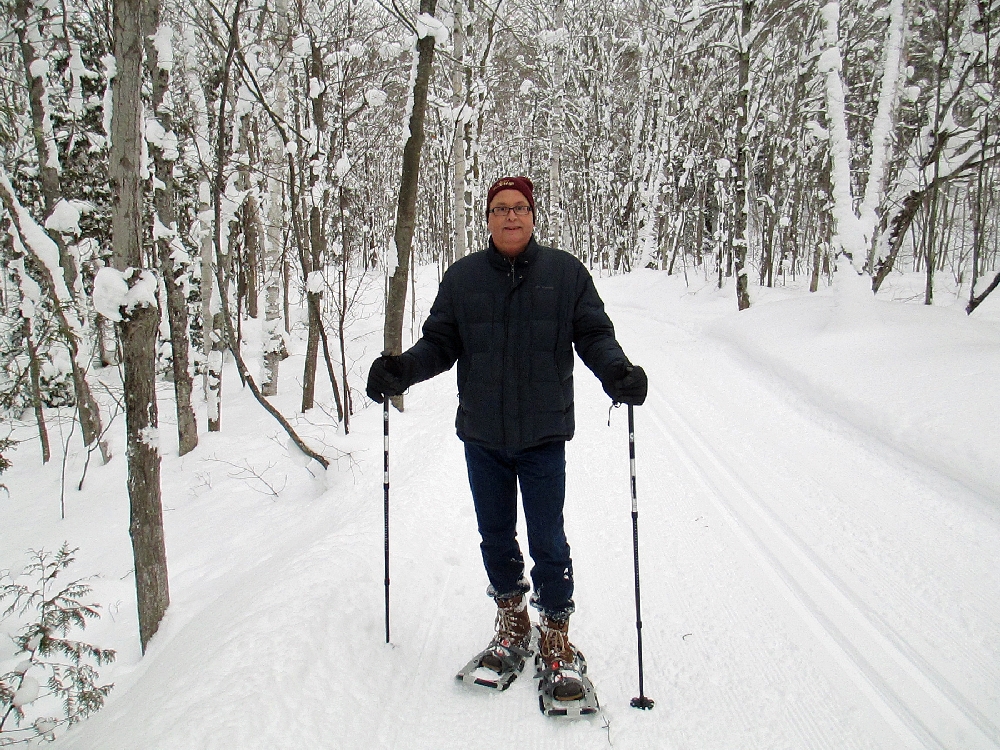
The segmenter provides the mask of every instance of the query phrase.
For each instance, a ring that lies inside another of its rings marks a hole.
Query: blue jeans
[[[524,576],[524,560],[516,538],[517,508],[517,486],[519,481],[527,530],[529,553],[533,561],[531,576],[534,587],[531,603],[549,617],[559,620],[567,618],[574,610],[572,561],[564,530],[563,510],[565,494],[565,442],[557,441],[526,450],[512,452],[472,443],[465,444],[468,473],[481,537],[481,550],[490,585],[490,593],[499,598],[527,592],[528,586]]]

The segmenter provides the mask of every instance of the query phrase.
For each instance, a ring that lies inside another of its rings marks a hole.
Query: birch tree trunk
[[[219,303],[219,295],[217,291],[214,272],[213,209],[210,196],[211,188],[208,180],[203,180],[199,187],[199,220],[201,231],[200,254],[201,264],[200,290],[201,294],[202,342],[202,352],[204,364],[203,392],[207,407],[208,431],[219,431],[221,402],[221,354],[219,354],[219,363],[214,362],[216,348],[213,343],[216,331],[214,323],[214,315]]]
[[[264,396],[275,396],[278,392],[279,365],[285,354],[285,346],[282,334],[281,281],[283,277],[283,181],[278,176],[284,172],[285,146],[284,140],[276,135],[267,162],[267,224],[264,247],[264,270],[265,304],[261,382],[261,391]],[[279,64],[274,76],[276,82],[274,110],[280,118],[284,118],[287,105],[287,78],[290,67],[289,53],[290,45],[287,0],[276,0],[276,40]]]
[[[155,346],[159,317],[153,296],[147,304],[138,304],[118,324],[123,347],[129,496],[130,500],[130,533],[133,549],[141,647],[145,651],[169,604],[169,597],[160,487],[160,460],[157,449],[157,407],[155,389]],[[113,86],[112,143],[109,173],[112,189],[112,230],[115,268],[129,276],[129,285],[156,283],[152,271],[142,270],[142,183],[139,173],[142,150],[140,129],[143,46],[141,25],[143,0],[113,0],[113,19],[117,73]]]
[[[841,54],[839,32],[840,2],[832,0],[821,7],[823,50],[819,59],[819,69],[825,80],[826,112],[830,136],[829,145],[831,160],[831,191],[834,232],[832,240],[835,251],[842,251],[860,274],[864,266],[871,270],[874,264],[873,236],[879,219],[877,210],[883,196],[885,172],[894,124],[899,82],[902,72],[902,48],[906,25],[904,0],[893,0],[890,5],[885,57],[876,118],[873,127],[868,177],[859,215],[855,213],[851,173],[852,146],[847,127],[845,94],[841,75],[843,63]]]
[[[565,214],[562,202],[563,189],[562,172],[563,143],[565,127],[565,72],[568,31],[565,26],[565,0],[557,0],[554,9],[554,22],[557,41],[554,50],[555,55],[553,77],[554,97],[550,120],[549,205],[549,235],[553,244],[564,249],[569,249],[564,239]]]
[[[922,146],[912,151],[896,182],[892,204],[896,207],[886,222],[886,228],[879,238],[872,273],[872,288],[876,293],[893,268],[906,236],[921,210],[927,208],[933,211],[937,192],[953,180],[971,178],[971,172],[985,161],[995,160],[1000,140],[991,121],[984,117],[990,108],[978,108],[976,115],[982,128],[956,127],[955,123],[962,118],[955,110],[975,68],[985,59],[981,50],[974,55],[954,54],[949,72],[943,70],[950,55],[948,42],[940,47],[940,58],[935,66],[936,86],[932,105],[934,110],[918,138]],[[961,6],[946,4],[941,9],[949,14],[942,28],[944,34],[954,34],[951,24],[960,22],[961,14],[952,15]],[[929,269],[924,299],[933,297],[933,269]],[[981,131],[982,141],[975,137]]]
[[[400,184],[398,195],[394,238],[397,255],[395,271],[389,280],[385,317],[384,336],[384,350],[392,354],[401,354],[405,304],[416,213],[416,205],[421,151],[424,139],[424,123],[430,77],[432,71],[435,39],[431,34],[418,39],[416,47],[417,61],[412,94],[412,108],[408,122],[409,133],[404,146]],[[420,0],[420,14],[434,15],[436,0]],[[403,410],[403,400],[401,396],[392,400],[398,410]]]
[[[39,12],[31,7],[29,0],[17,0],[14,5],[15,16],[18,21],[15,25],[27,82],[32,130],[39,171],[39,180],[47,219],[59,201],[63,199],[58,154],[50,114],[45,108],[47,83],[48,61],[37,54],[33,43],[42,35],[36,21]],[[102,437],[102,426],[99,408],[86,380],[86,371],[89,363],[80,348],[85,306],[81,300],[80,278],[75,258],[68,250],[65,242],[57,231],[48,234],[58,250],[58,263],[67,294],[59,295],[60,286],[53,277],[47,290],[60,306],[72,305],[72,310],[59,313],[64,320],[69,316],[79,319],[80,326],[61,325],[60,330],[71,353],[71,372],[77,409],[85,445],[98,447],[104,464],[112,458],[107,443]]]
[[[847,128],[845,93],[841,76],[842,60],[839,43],[840,2],[832,0],[821,6],[823,50],[819,60],[820,73],[824,76],[827,119],[831,165],[831,193],[834,231],[832,241],[835,252],[842,251],[856,268],[860,267],[865,251],[853,205],[853,197],[851,185],[851,153],[852,147]]]
[[[880,217],[878,211],[885,193],[885,176],[891,152],[898,100],[898,92],[904,68],[904,41],[907,33],[908,19],[907,7],[904,0],[891,0],[889,7],[889,27],[887,31],[885,55],[876,117],[871,137],[871,159],[865,191],[859,213],[860,231],[868,247],[868,258],[867,267],[870,271],[873,267],[877,245],[874,240]]]
[[[750,168],[748,153],[749,121],[749,81],[751,54],[749,37],[754,6],[754,0],[742,0],[741,5],[739,41],[739,54],[736,132],[736,181],[734,195],[735,224],[733,229],[734,241],[734,266],[738,309],[743,310],[750,307],[746,261],[749,243],[748,220],[749,211],[747,194]]]
[[[179,279],[187,272],[181,262],[187,255],[177,237],[177,229],[173,167],[178,154],[175,135],[172,129],[172,111],[167,99],[173,62],[172,51],[172,29],[160,27],[160,9],[158,0],[147,0],[144,33],[147,70],[152,82],[152,107],[160,138],[150,139],[149,148],[154,167],[154,207],[156,218],[154,237],[161,275],[166,293],[167,315],[169,325],[179,451],[180,456],[187,454],[198,445],[197,423],[192,404],[193,379],[190,370],[187,301]]]
[[[453,178],[454,240],[452,261],[462,257],[467,254],[466,188],[466,127],[468,120],[468,112],[464,84],[466,73],[465,49],[466,37],[464,6],[465,0],[456,0],[454,11],[453,47],[454,65],[452,73],[452,89],[453,93],[452,106],[455,118],[452,146],[454,157]]]
[[[308,190],[302,191],[311,205],[308,218],[308,251],[310,255],[310,262],[305,270],[308,306],[308,331],[304,365],[301,411],[305,412],[314,407],[319,345],[324,337],[322,315],[323,274],[327,255],[327,239],[324,230],[324,218],[329,198],[329,189],[321,189],[321,165],[325,160],[323,145],[327,139],[325,76],[320,49],[313,45],[310,69],[310,88],[315,81],[322,89],[312,97],[311,106],[313,149],[308,162]]]
[[[208,404],[208,431],[213,432],[221,431],[221,397],[224,357],[225,350],[230,346],[238,349],[238,342],[228,340],[223,307],[227,295],[220,285],[227,284],[230,277],[231,255],[229,248],[229,237],[223,238],[224,225],[228,225],[231,213],[224,215],[223,204],[232,212],[237,208],[227,194],[225,168],[228,157],[230,129],[227,125],[227,107],[231,86],[232,63],[239,45],[239,25],[244,3],[237,0],[229,24],[230,33],[224,62],[222,86],[220,91],[215,150],[215,170],[211,187],[213,237],[207,260],[203,254],[203,292],[205,291],[206,271],[212,278],[208,281],[213,290],[208,296],[209,301],[207,309],[203,306],[205,331],[204,343],[207,362],[206,369],[206,400]],[[231,232],[235,228],[224,226]],[[213,272],[213,248],[215,268]]]
[[[471,56],[471,49],[482,50],[477,66],[469,68],[466,80],[466,100],[470,109],[464,125],[465,157],[465,184],[464,201],[466,234],[465,245],[467,254],[477,248],[477,226],[474,202],[475,194],[482,182],[480,163],[480,145],[485,126],[486,99],[491,89],[487,82],[488,71],[496,37],[495,28],[498,21],[502,23],[499,13],[504,0],[497,0],[493,8],[486,4],[477,6],[470,2],[468,9],[471,14],[475,7],[483,7],[485,18],[481,18],[484,38],[472,44],[472,32],[477,28],[474,16],[470,15],[466,24],[465,43],[467,57]]]

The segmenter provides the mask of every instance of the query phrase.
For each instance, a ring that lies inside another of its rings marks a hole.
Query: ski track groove
[[[900,666],[910,672],[913,679],[924,683],[923,688],[929,692],[939,691],[971,718],[992,741],[997,742],[998,732],[981,712],[967,701],[961,693],[922,656],[918,653],[894,627],[858,596],[851,589],[820,557],[813,552],[808,544],[797,534],[772,510],[754,496],[755,506],[768,523],[776,527],[780,534],[787,538],[801,555],[808,558],[808,563],[817,568],[843,598],[867,620],[879,635],[887,639],[899,653],[890,652]],[[950,637],[945,631],[935,628],[940,637],[965,650],[960,642]],[[907,589],[896,592],[907,599],[906,604],[914,609],[912,599]],[[975,665],[979,662],[972,659],[969,653],[970,664]]]
[[[787,717],[798,729],[798,734],[803,738],[812,738],[812,742],[802,746],[812,748],[828,748],[832,750],[844,750],[844,741],[824,735],[811,713],[810,706],[823,705],[826,695],[815,682],[806,682],[803,687],[804,697],[814,697],[813,701],[803,700],[792,706],[786,705]],[[734,717],[739,719],[742,736],[751,736],[758,723],[758,707],[746,700],[745,687],[740,683],[729,682],[722,696],[727,711],[734,713]],[[742,659],[751,661],[755,673],[763,676],[769,684],[788,683],[788,670],[771,658],[765,650],[749,649],[742,653]],[[725,603],[719,610],[720,621],[727,623],[726,630],[738,631],[747,620],[747,612]],[[701,649],[705,664],[716,664],[720,658],[718,653],[713,653],[706,644]],[[698,554],[695,549],[690,554]]]
[[[852,592],[851,587],[840,577],[812,550],[810,545],[781,520],[778,514],[763,503],[758,503],[771,519],[811,560],[864,615],[906,658],[904,665],[917,665],[920,673],[918,678],[929,677],[933,679],[933,687],[946,693],[949,699],[973,717],[982,730],[989,735],[994,743],[1000,743],[1000,732],[983,713],[969,702],[931,662],[919,653],[893,625]],[[957,654],[961,656],[966,669],[978,675],[976,682],[981,685],[1000,685],[1000,675],[992,663],[984,663],[964,639],[954,638],[954,631],[946,628],[938,619],[926,617],[927,604],[909,587],[901,584],[892,590],[898,604],[922,623],[920,635],[927,641],[936,644],[939,657],[941,644],[947,644],[950,648],[949,655]],[[841,560],[850,559],[849,567],[860,578],[876,579],[886,571],[878,566],[878,561],[852,550],[837,551]],[[953,573],[952,579],[960,577],[955,558],[951,555],[935,566],[935,573]]]
[[[774,512],[770,510],[656,388],[649,389],[658,407],[644,410],[684,462],[705,486],[718,510],[729,521],[751,552],[785,587],[794,605],[848,671],[854,673],[855,681],[897,730],[919,742],[922,747],[949,750],[955,737],[977,742],[965,748],[1000,748],[1000,730],[915,651],[906,644],[905,640],[844,584]],[[921,690],[921,714],[937,709],[938,722],[931,728],[891,686],[893,678],[883,673],[894,664],[897,680],[901,670],[909,680],[908,688]],[[785,564],[789,558],[801,567]],[[939,736],[947,730],[948,738]]]
[[[915,635],[928,643],[936,652],[939,664],[946,668],[956,655],[962,657],[964,668],[977,675],[977,684],[983,686],[1000,686],[1000,673],[993,662],[984,663],[967,639],[955,638],[955,628],[938,617],[928,617],[928,606],[921,594],[927,580],[913,581],[900,576],[899,566],[887,571],[885,559],[875,559],[854,547],[836,552],[840,561],[850,557],[850,568],[859,578],[882,582],[891,592],[895,603],[920,622],[920,630]],[[890,466],[895,476],[901,475],[916,493],[923,510],[942,516],[941,521],[949,521],[934,496],[951,498],[956,490],[964,494],[968,489],[934,470],[915,467],[910,458],[877,439],[869,450],[872,464]],[[779,496],[809,495],[803,489],[812,489],[817,496],[831,495],[829,488],[814,479],[830,470],[813,456],[801,456],[808,463],[793,475],[780,472],[780,467],[769,466],[767,480],[771,486],[781,485],[787,493],[773,493]],[[806,401],[803,405],[807,418],[836,439],[845,433],[850,444],[861,444],[870,435],[828,413],[816,413],[814,407]],[[938,552],[931,574],[936,582],[959,579],[964,573],[960,568],[963,558]],[[922,661],[924,674],[938,670],[915,650],[907,640],[882,619],[886,635],[891,637],[898,649],[909,652],[909,661]],[[893,556],[920,557],[926,553],[918,541],[893,549]],[[978,709],[970,707],[990,729],[994,743],[1000,743],[1000,732]],[[881,491],[900,493],[899,487],[881,477],[872,477]],[[755,471],[745,460],[739,470],[734,463],[730,467],[737,475]],[[754,369],[760,364],[741,355],[740,359]],[[799,537],[800,549],[811,549],[812,545]],[[832,516],[829,520],[843,524],[846,519]],[[776,521],[780,516],[762,503]],[[940,685],[948,684],[948,679],[939,673]],[[893,583],[885,579],[890,571],[895,575]],[[952,700],[965,700],[955,690]],[[942,653],[941,644],[950,646],[948,653]],[[961,544],[963,539],[957,534],[954,543]],[[981,596],[964,602],[982,601]],[[878,615],[871,611],[870,618],[879,619]],[[986,554],[994,554],[997,549],[989,549]],[[880,496],[882,492],[873,492],[871,496]]]
[[[828,704],[830,697],[824,681],[803,680],[784,662],[774,660],[767,649],[734,647],[724,635],[746,632],[746,598],[731,602],[728,597],[713,600],[710,629],[682,645],[667,642],[671,625],[677,637],[703,617],[705,611],[691,611],[687,602],[698,595],[681,570],[654,583],[666,590],[653,601],[678,602],[677,611],[668,616],[666,627],[656,609],[644,611],[644,642],[647,659],[647,686],[651,683],[650,697],[662,696],[660,711],[673,712],[672,702],[692,701],[707,715],[726,715],[727,730],[714,741],[726,743],[738,736],[751,747],[812,748],[816,750],[845,750],[856,747],[872,748],[871,744],[857,744],[825,730],[814,717],[815,707]],[[701,515],[694,510],[703,500],[703,492],[695,496],[683,494],[670,506],[666,516],[654,511],[651,519],[653,537],[661,541],[642,552],[642,569],[667,570],[676,567],[676,560],[705,560],[705,544],[721,544],[711,531],[701,533],[702,523],[696,528],[679,519]],[[743,682],[728,680],[718,669],[730,659],[740,659],[751,673],[760,675],[766,685],[785,685],[796,682],[796,700],[771,705],[768,711],[778,712],[801,739],[792,744],[776,741],[766,722],[761,723],[760,705],[748,700],[747,686]],[[670,464],[644,465],[642,485],[663,488],[678,484],[690,488],[691,480],[683,481]],[[620,528],[616,530],[614,542],[606,544],[613,559],[624,561],[612,578],[632,578],[632,550]],[[632,609],[631,591],[621,590],[605,621],[621,618]],[[686,736],[692,739],[716,731],[707,727],[687,727]],[[698,565],[699,579],[712,580],[711,566]],[[681,665],[672,673],[657,672],[655,667],[672,663]],[[645,508],[651,499],[639,490],[639,508]],[[659,445],[649,446],[651,454],[659,454]],[[750,617],[762,617],[759,606]],[[732,559],[722,564],[732,566]]]
[[[678,462],[648,461],[648,456],[664,456],[670,453],[654,433],[640,436],[640,484],[638,501],[645,535],[657,542],[642,544],[642,570],[674,572],[649,582],[658,590],[651,605],[643,611],[648,695],[657,701],[659,712],[682,710],[689,715],[726,716],[725,728],[699,721],[684,720],[659,739],[676,738],[680,748],[707,741],[706,747],[730,747],[738,740],[748,747],[826,750],[873,749],[871,742],[842,736],[823,713],[816,717],[816,707],[830,704],[832,686],[825,680],[804,679],[797,663],[774,659],[770,643],[755,646],[747,628],[748,616],[761,624],[767,619],[767,603],[732,590],[733,579],[719,585],[718,596],[705,595],[705,585],[716,579],[716,564],[722,571],[736,569],[739,545],[727,545],[718,537],[719,524],[709,522],[703,511],[705,499],[699,472]],[[616,511],[597,526],[601,528],[584,548],[605,548],[605,557],[614,560],[614,572],[604,569],[605,580],[632,580],[631,530]],[[589,480],[601,486],[621,484],[620,502],[627,500],[628,472],[613,480],[603,468],[609,450],[627,457],[625,440],[611,448],[606,439],[584,439],[574,451],[586,445],[586,455],[572,456],[571,464],[588,466],[588,474],[570,496],[583,493]],[[620,621],[634,633],[632,585],[606,592],[601,622]],[[765,704],[756,700],[745,682],[727,679],[725,664],[737,659],[749,674],[760,675],[757,685],[765,690]],[[775,736],[770,718],[762,720],[762,708],[799,738],[792,743]],[[627,692],[635,696],[635,648],[632,634]],[[682,492],[664,504],[663,490],[676,486]],[[591,424],[598,410],[586,409],[583,420]],[[583,588],[592,576],[578,566]],[[619,666],[617,691],[621,692],[623,670]],[[628,732],[627,748],[638,738]],[[596,665],[596,674],[605,674],[604,665]],[[661,611],[663,602],[675,603]],[[781,689],[793,684],[791,694]]]

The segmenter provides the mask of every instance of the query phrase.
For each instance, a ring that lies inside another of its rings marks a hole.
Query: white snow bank
[[[826,292],[763,304],[728,317],[709,327],[709,333],[741,350],[742,354],[790,385],[808,401],[981,492],[995,497],[1000,483],[1000,464],[996,459],[996,446],[1000,444],[1000,396],[994,386],[1000,379],[1000,324],[967,316],[959,309],[887,302],[874,298],[858,299],[853,288],[843,288],[839,284]]]

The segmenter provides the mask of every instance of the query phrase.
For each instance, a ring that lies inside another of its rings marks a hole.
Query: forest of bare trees
[[[112,0],[5,0],[0,49],[0,397],[7,414],[33,414],[45,457],[50,456],[45,407],[73,407],[83,441],[98,462],[112,460],[103,433],[120,410],[127,416],[137,572],[142,544],[160,545],[154,380],[172,383],[181,454],[197,446],[199,429],[225,430],[225,389],[248,386],[304,452],[326,466],[327,461],[272,405],[296,320],[304,320],[300,410],[313,408],[319,379],[330,381],[338,420],[346,432],[363,390],[361,363],[350,361],[348,342],[362,292],[373,285],[385,287],[386,349],[399,348],[410,269],[433,262],[441,268],[484,245],[482,196],[501,174],[528,174],[537,186],[539,239],[570,251],[604,274],[647,268],[732,286],[735,307],[752,305],[754,287],[798,283],[814,291],[829,282],[836,263],[849,263],[877,291],[894,272],[923,273],[926,305],[940,288],[958,289],[971,313],[1000,280],[1000,0],[943,0],[686,2],[547,0],[333,0],[326,3],[248,0]],[[123,365],[124,394],[95,393],[91,372]],[[169,597],[152,556],[155,610],[161,613]],[[242,383],[222,383],[224,358],[234,357]],[[208,425],[196,424],[192,399],[206,400]],[[155,622],[143,626],[143,645],[155,630]]]

